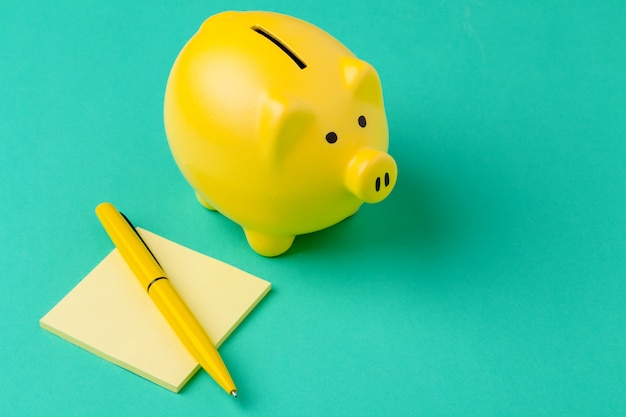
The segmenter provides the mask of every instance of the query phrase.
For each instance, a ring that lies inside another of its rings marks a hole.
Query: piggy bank
[[[262,256],[276,256],[289,249],[296,235],[309,233],[331,226],[356,213],[363,202],[376,203],[387,197],[396,183],[397,169],[395,161],[388,153],[388,130],[380,81],[374,67],[358,58],[340,42],[318,27],[293,17],[272,12],[223,12],[207,19],[178,55],[169,75],[164,99],[164,123],[170,149],[180,170],[195,192],[200,203],[209,209],[218,211],[241,226],[250,246]]]

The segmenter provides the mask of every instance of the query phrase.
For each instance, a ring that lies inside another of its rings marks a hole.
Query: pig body
[[[167,137],[175,161],[205,207],[216,210],[242,226],[251,247],[261,255],[278,256],[290,247],[295,236],[326,228],[355,213],[364,201],[374,203],[383,200],[394,186],[397,175],[396,163],[388,154],[388,132],[379,77],[372,66],[354,56],[345,46],[321,29],[296,18],[269,12],[225,12],[208,18],[179,54],[170,73],[165,94],[164,118]]]

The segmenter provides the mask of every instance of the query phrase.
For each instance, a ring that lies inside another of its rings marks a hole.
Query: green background
[[[249,416],[626,416],[626,4],[622,1],[551,1],[497,2],[488,0],[372,1],[306,0],[295,2],[261,1],[1,1],[0,6],[0,318],[0,415],[122,416],[126,415]],[[388,199],[327,230],[297,238],[292,250],[280,258],[266,259],[251,252],[238,225],[200,207],[172,160],[162,126],[162,100],[168,71],[181,47],[206,17],[226,9],[262,9],[292,14],[322,27],[376,67],[382,79],[390,128],[390,151],[400,167],[397,187]],[[219,349],[238,383],[240,399],[229,398],[202,372],[177,396],[41,330],[37,322],[113,248],[92,210],[102,201],[112,201],[140,226],[272,281],[273,291]]]

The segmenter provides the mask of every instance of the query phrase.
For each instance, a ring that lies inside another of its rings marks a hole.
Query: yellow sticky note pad
[[[40,321],[41,327],[91,352],[177,393],[200,367],[186,350],[124,261],[118,251],[115,249],[97,266],[49,312]],[[138,228],[139,233],[160,263],[174,287],[217,346],[221,344],[270,289],[270,283],[227,264],[170,241],[146,230]]]

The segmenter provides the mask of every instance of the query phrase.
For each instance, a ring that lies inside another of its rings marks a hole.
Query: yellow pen
[[[215,346],[173,287],[156,259],[128,219],[111,204],[105,202],[97,206],[96,214],[107,233],[132,271],[184,345],[199,364],[226,392],[237,398],[237,389],[224,363]]]

